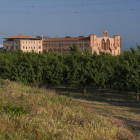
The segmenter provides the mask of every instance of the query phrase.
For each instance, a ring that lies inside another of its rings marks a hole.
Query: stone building
[[[93,54],[95,50],[99,55],[99,51],[104,51],[111,54],[116,55],[120,54],[121,51],[120,46],[120,35],[114,35],[113,39],[107,36],[107,32],[106,29],[103,33],[103,37],[97,37],[97,35],[95,34],[89,34],[91,35],[87,37],[83,36],[75,37],[67,36],[64,38],[58,38],[58,36],[55,37],[57,38],[47,38],[43,37],[43,51],[48,51],[50,49],[55,52],[60,53],[62,53],[62,50],[69,52],[70,49],[69,46],[73,46],[75,42],[77,44],[78,48],[80,51],[84,51],[84,49],[86,49],[91,53]]]
[[[21,34],[17,35],[16,35],[8,37],[2,38],[6,40],[3,41],[3,49],[7,49],[7,51],[20,49],[21,50],[24,52],[32,52],[30,51],[34,50],[34,52],[38,53],[42,53],[42,39],[38,37],[34,37],[26,35]]]

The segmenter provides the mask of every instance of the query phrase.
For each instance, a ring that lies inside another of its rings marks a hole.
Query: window
[[[30,50],[30,47],[29,48]]]
[[[23,42],[24,44],[24,41]]]
[[[35,44],[35,41],[34,42]]]
[[[35,50],[35,47],[34,48]]]
[[[50,44],[48,44],[48,47],[50,47]]]
[[[16,49],[18,49],[18,46],[16,46]]]
[[[114,47],[114,42],[113,45]]]
[[[99,46],[100,48],[100,44],[99,42]]]
[[[32,44],[32,41],[31,42]]]
[[[27,47],[26,48],[27,50]]]
[[[41,49],[41,46],[39,46],[39,49]]]
[[[42,51],[39,51],[39,55],[41,52]]]
[[[107,40],[107,50],[109,50],[110,46],[110,42],[108,38]]]
[[[32,47],[31,48],[32,50]]]
[[[102,43],[102,48],[104,51],[105,47],[105,42],[103,38]]]
[[[15,43],[18,44],[18,42]]]
[[[23,45],[23,50],[25,48]]]
[[[11,49],[13,49],[13,46],[11,46]]]
[[[30,41],[29,42],[30,44]]]
[[[39,42],[40,44],[40,41]]]
[[[27,44],[27,41],[26,42]]]
[[[87,42],[85,45],[85,47],[88,47],[89,46]]]

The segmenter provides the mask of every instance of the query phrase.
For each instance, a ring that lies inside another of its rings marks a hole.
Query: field
[[[3,140],[54,140],[139,140],[140,134],[140,103],[135,103],[135,97],[134,93],[126,93],[113,90],[107,90],[106,88],[103,94],[100,89],[91,88],[87,88],[87,93],[85,96],[83,93],[83,89],[80,87],[65,87],[61,86],[48,89],[42,88],[33,88],[29,86],[26,86],[20,83],[0,79],[0,139]]]

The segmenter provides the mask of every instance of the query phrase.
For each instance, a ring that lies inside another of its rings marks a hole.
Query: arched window
[[[107,50],[109,50],[110,46],[110,42],[108,38],[107,40]]]
[[[102,43],[102,48],[104,51],[105,47],[105,42],[103,38]]]

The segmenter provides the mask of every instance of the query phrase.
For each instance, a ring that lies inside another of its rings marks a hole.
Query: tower
[[[103,35],[103,37],[107,37],[107,32],[108,31],[104,30]]]

